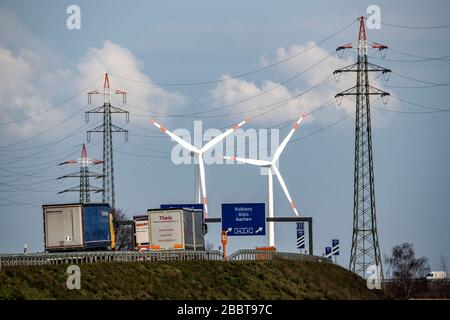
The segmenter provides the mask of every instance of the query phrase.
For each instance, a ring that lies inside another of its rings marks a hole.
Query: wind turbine
[[[193,154],[197,156],[199,164],[199,168],[198,166],[200,176],[201,188],[203,198],[203,202],[205,213],[205,218],[209,217],[208,216],[207,201],[206,191],[205,172],[203,158],[203,154],[225,138],[229,135],[234,132],[245,124],[249,120],[244,120],[231,128],[228,129],[224,132],[212,139],[208,142],[200,149],[199,149],[192,145],[163,126],[155,121],[151,120],[153,124],[183,147],[189,151]],[[198,187],[196,185],[196,190]],[[198,202],[201,203],[201,201]]]
[[[261,167],[267,168],[269,172],[268,173],[268,217],[271,218],[274,216],[273,203],[273,179],[272,174],[275,174],[289,202],[291,207],[296,215],[296,216],[300,216],[287,188],[283,178],[279,170],[276,165],[276,163],[280,157],[281,154],[294,133],[298,128],[304,117],[303,114],[295,123],[294,121],[293,127],[289,133],[282,142],[275,152],[271,160],[264,160],[241,158],[234,156],[224,156],[225,159],[233,160],[244,163]],[[269,220],[269,246],[275,246],[274,233],[274,222]]]

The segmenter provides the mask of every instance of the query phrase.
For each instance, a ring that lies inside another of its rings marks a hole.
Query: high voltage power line
[[[118,75],[110,74],[111,76],[123,79],[134,82],[141,82],[146,84],[161,85],[172,85],[176,86],[181,85],[195,85],[213,83],[228,81],[229,80],[241,78],[249,75],[257,73],[282,64],[290,60],[303,54],[325,42],[332,38],[341,32],[345,30],[354,24],[356,20],[354,21],[335,32],[311,46],[297,53],[280,60],[267,66],[233,76],[229,77],[226,79],[219,79],[207,81],[196,82],[181,84],[177,83],[167,84],[155,82],[156,83],[151,83],[134,79],[123,77]],[[37,115],[40,115],[47,112],[59,107],[63,105],[77,96],[78,96],[96,84],[102,77],[100,77],[86,87],[82,89],[66,99],[57,104],[42,111],[38,112],[26,117],[14,120],[8,122],[0,123],[0,126],[3,126],[31,119]]]
[[[2,157],[14,159],[19,159],[23,157],[24,156],[23,154],[17,155],[10,154],[9,150],[8,153],[6,153],[0,154],[0,157]],[[48,158],[52,156],[52,154],[53,153],[49,152],[44,155],[38,156],[38,155],[31,157],[28,158],[32,159],[43,159]],[[73,146],[71,146],[57,150],[54,150],[58,153],[59,153],[63,150],[69,149],[69,147],[72,151]]]
[[[273,87],[268,90],[264,91],[255,96],[224,106],[196,112],[183,114],[161,114],[160,117],[183,118],[216,118],[255,112],[264,110],[264,111],[252,117],[255,119],[274,110],[265,110],[266,108],[273,107],[278,108],[296,98],[295,96],[270,104],[242,111],[225,113],[218,115],[203,115],[210,112],[226,109],[239,104],[261,96],[266,93],[276,89]],[[234,79],[242,78],[274,67],[290,60],[318,46],[329,39],[353,25],[355,21],[324,39],[313,45],[293,55],[269,65],[257,69],[232,76],[228,78],[186,83],[160,83],[156,82],[152,83],[147,82],[114,75],[115,77],[134,82],[164,86],[191,86],[211,84],[223,82]],[[35,156],[49,149],[44,147],[52,147],[67,138],[60,139],[55,143],[51,142],[41,145],[34,145],[29,148],[21,148],[9,149],[9,148],[35,139],[53,130],[63,123],[73,119],[78,112],[59,123],[54,127],[47,130],[37,135],[18,142],[7,145],[0,146],[0,150],[4,151],[13,152],[26,151],[39,148],[39,152],[29,155],[23,159],[37,159]],[[400,98],[393,96],[401,102],[426,109],[429,111],[415,111],[391,110],[378,107],[373,108],[384,111],[400,113],[431,113],[446,112],[450,110],[443,108],[438,108],[422,105]],[[23,118],[7,122],[0,123],[0,126],[4,126],[25,121],[59,107],[71,100],[98,82],[100,78],[86,88],[58,104],[39,112]],[[130,142],[132,146],[160,154],[160,156],[151,156],[142,154],[138,154],[119,150],[123,144],[117,148],[117,152],[129,156],[151,158],[167,158],[169,153]],[[340,123],[354,115],[354,113],[345,116],[311,133],[293,140],[289,143],[297,142],[320,133]],[[416,58],[416,61],[412,60],[400,60],[397,62],[447,61],[447,56],[432,58],[415,55],[397,50],[389,49],[394,52]],[[433,83],[414,78],[393,73],[401,78],[426,84],[426,86],[416,86],[415,89],[443,86],[448,86],[450,83]],[[300,73],[278,85],[279,87],[297,78],[303,73],[315,67],[332,55],[331,53],[322,60]],[[17,189],[24,185],[29,188],[30,192],[35,189],[29,187],[35,185],[41,185],[44,183],[52,184],[54,180],[49,179],[16,186]],[[290,125],[290,120],[274,126],[282,129]],[[17,182],[21,179],[0,183],[0,186],[10,186],[14,188],[11,182]],[[434,27],[423,27],[424,29],[445,28],[450,26],[436,26]],[[164,135],[154,135],[140,136],[145,137],[159,138]],[[48,166],[37,171],[36,175],[46,170],[52,166]],[[6,157],[17,159],[19,156],[7,155]],[[15,164],[14,160],[0,165]],[[22,202],[22,205],[30,205],[31,199],[27,202]],[[134,126],[146,130],[147,128],[132,124]],[[30,177],[29,173],[24,173],[23,177]],[[306,89],[308,93],[315,88],[315,87]],[[139,134],[131,134],[129,135],[139,137]],[[77,132],[85,126],[83,126],[74,131]],[[148,131],[156,133],[158,132],[150,129]],[[396,26],[406,28],[412,26]],[[147,112],[151,113],[152,111],[141,109]],[[329,83],[329,77],[326,82],[321,84]],[[15,167],[11,169],[18,169],[22,167]],[[149,116],[136,114],[136,116]],[[43,193],[47,191],[41,189]],[[91,144],[98,147],[95,143]],[[322,109],[317,108],[317,111]]]
[[[439,29],[450,28],[450,25],[443,25],[427,26],[423,26],[407,25],[395,24],[383,21],[382,24],[383,25],[391,26],[393,27],[405,29],[422,29],[426,30],[433,29]]]
[[[415,60],[409,59],[388,58],[385,56],[380,58],[373,55],[371,55],[371,58],[377,60],[392,62],[399,62],[403,63],[416,62],[427,62],[438,61],[449,62],[450,60],[450,55],[446,55],[437,57],[428,57],[417,55],[415,55],[400,51],[389,48],[389,51],[395,52],[403,55],[411,57],[416,58]],[[357,53],[355,50],[351,50],[351,51],[356,57]]]
[[[330,53],[320,60],[304,70],[296,74],[283,82],[279,83],[274,86],[255,95],[224,105],[206,110],[189,113],[181,114],[167,114],[161,113],[154,111],[150,111],[145,108],[145,111],[155,114],[160,117],[197,117],[198,115],[231,108],[240,104],[247,102],[251,100],[262,96],[274,90],[281,88],[286,84],[298,78],[302,75],[318,65],[333,55],[335,53]],[[132,104],[128,106],[133,107]],[[326,78],[331,78],[330,76]]]
[[[349,24],[338,30],[325,38],[301,51],[297,53],[280,60],[276,62],[260,68],[250,71],[231,76],[224,79],[216,79],[203,81],[184,83],[173,83],[155,82],[151,82],[134,79],[119,75],[111,74],[111,76],[119,78],[125,80],[140,83],[163,86],[193,86],[211,84],[242,78],[251,75],[274,67],[286,62],[300,55],[305,53],[314,48],[325,42],[352,26],[356,21],[356,19]]]
[[[295,143],[310,137],[318,134],[330,128],[335,126],[340,123],[350,118],[355,114],[353,113],[352,113],[340,118],[339,119],[328,124],[319,129],[291,141],[289,142],[291,143]],[[118,151],[119,153],[127,155],[145,158],[167,158],[167,156],[151,156],[143,154],[136,154],[128,152],[120,151]],[[54,183],[54,179],[49,179],[46,181],[51,181],[50,184]],[[286,121],[285,123],[288,123],[285,127],[289,124],[290,121]],[[98,147],[100,147],[99,146],[93,143],[91,144]],[[376,109],[380,110],[382,110],[377,107],[375,107]],[[30,205],[30,207],[34,207],[34,205]],[[439,110],[442,111],[446,111],[444,110]],[[21,204],[24,205],[28,205],[26,204]],[[41,199],[43,198],[39,198],[37,199]]]
[[[78,112],[63,121],[39,134],[29,138],[8,145],[0,146],[0,148],[6,149],[32,140],[49,132],[63,123],[73,118]],[[66,102],[69,101],[81,93],[77,93],[64,101],[50,108],[43,110],[42,112],[36,113],[28,117],[15,120],[7,123],[3,123],[3,125],[12,124],[31,119],[35,116],[40,115],[62,105]],[[25,157],[21,157],[22,161],[23,160],[31,158],[36,157],[36,155],[54,146],[54,143],[48,143],[39,147],[43,147],[45,145],[46,148],[41,149],[37,152],[32,154]],[[297,54],[292,57],[287,58],[272,65],[253,72],[247,73],[248,76],[252,73],[261,71],[268,68],[282,63],[289,60],[295,56],[297,56],[300,54]],[[8,185],[12,183],[16,183],[22,179],[18,178],[20,179],[11,180],[6,183],[3,183],[3,185]],[[29,173],[22,175],[28,177],[39,177],[34,173]],[[9,150],[13,151],[18,151],[29,150],[28,148],[10,149]],[[288,80],[283,83],[287,83],[297,78],[300,74]],[[303,53],[313,48],[311,46],[305,50],[300,53]],[[38,181],[33,184],[41,184],[46,181]],[[258,96],[265,94],[265,92],[261,92]],[[269,91],[276,89],[277,88],[271,88]],[[47,168],[39,168],[42,170],[47,169],[48,165]],[[99,80],[96,80],[90,87]],[[3,164],[11,164],[7,162]],[[11,157],[16,158],[15,155]],[[63,141],[62,139],[57,142]],[[241,103],[238,102],[234,104]],[[33,148],[36,149],[36,146]]]
[[[37,155],[53,147],[57,144],[70,138],[71,138],[73,133],[78,132],[83,128],[86,127],[86,124],[84,123],[70,134],[66,135],[49,145],[30,155],[26,155],[22,157],[22,158],[15,161],[4,162],[0,163],[0,165],[6,165],[8,164],[20,162],[24,160],[32,158],[35,155]],[[65,122],[60,122],[59,125],[63,123]]]
[[[43,172],[48,172],[48,170],[53,170],[60,169],[61,171],[61,168],[57,167],[55,163],[58,163],[75,154],[76,153],[76,149],[74,148],[70,153],[61,158],[51,161],[47,162],[50,163],[50,164],[43,168],[40,168],[35,171],[25,173],[24,176],[29,177],[40,177],[39,174]],[[47,185],[53,184],[56,182],[55,180],[57,176],[55,175],[54,177],[50,179],[40,180],[33,182],[29,182],[18,184],[17,184],[17,180],[18,181],[23,179],[18,179],[11,181],[5,182],[1,182],[0,185],[4,185],[9,187],[9,189],[16,187],[19,187],[23,185],[29,186],[31,184],[39,184],[50,181]],[[48,173],[46,176],[41,176],[44,177],[49,178],[49,177]],[[12,182],[16,182],[16,183],[16,184],[9,184]]]
[[[148,157],[145,155],[141,155],[135,154],[124,152],[122,153],[132,155],[139,156],[143,156]],[[154,157],[157,158],[161,158],[159,157]],[[155,151],[157,150],[152,150]],[[147,147],[146,149],[148,149]],[[159,152],[158,150],[157,152]],[[38,183],[40,183],[39,181]]]
[[[244,73],[225,79],[219,79],[211,81],[204,81],[191,84],[195,85],[202,83],[212,83],[225,81],[242,77],[246,75],[249,75],[283,63],[292,59],[302,54],[324,42],[328,40],[337,34],[343,31],[348,28],[355,23],[356,20],[350,24],[346,26],[322,40],[302,51],[277,62],[262,68],[257,69],[249,72]],[[91,87],[101,79],[99,78],[92,83],[88,86],[70,97],[62,102],[54,106],[43,111],[30,116],[25,118],[15,120],[10,122],[13,123],[23,121],[31,118],[35,115],[44,113],[57,107],[72,99],[80,94],[85,90]],[[390,48],[391,51],[398,52],[403,54],[421,58],[426,59],[435,60],[441,58],[431,58],[414,55],[403,52]],[[193,115],[198,113],[190,113],[192,114],[179,115],[163,114],[160,115],[169,116],[181,116],[179,117]],[[132,81],[139,82],[139,80],[131,79],[126,79]],[[4,125],[9,123],[2,123],[0,125]],[[155,83],[153,84],[162,85],[162,84]],[[289,78],[286,82],[290,82]],[[114,75],[118,78],[120,76]],[[450,57],[449,55],[444,57]],[[172,85],[178,85],[177,83]],[[240,101],[235,103],[241,103]],[[199,113],[203,113],[203,111],[199,112]],[[0,146],[1,148],[6,146]],[[218,109],[222,107],[218,107]],[[206,112],[210,112],[209,110]],[[273,90],[273,88],[270,89]]]
[[[450,86],[450,83],[445,83],[441,84],[429,85],[411,86],[407,86],[389,85],[383,85],[388,88],[403,89],[423,89],[430,88],[445,87]]]
[[[316,84],[288,98],[286,98],[277,102],[269,104],[263,106],[259,106],[252,109],[235,112],[217,115],[207,116],[196,116],[184,115],[181,117],[192,118],[222,118],[228,116],[244,114],[274,106],[276,106],[269,111],[275,110],[285,105],[290,102],[295,100],[314,89],[315,89],[329,82],[333,78],[329,76],[324,79],[320,81]],[[247,102],[250,98],[254,98],[256,96],[251,96],[253,97],[248,98],[235,103],[226,105],[226,107],[233,106],[237,105],[238,103]],[[161,117],[180,117],[180,115],[168,115],[166,116],[158,116]],[[149,115],[141,114],[135,114],[135,116],[142,116],[149,117]],[[139,108],[142,110],[147,110],[148,109]],[[223,108],[216,108],[221,110],[225,108]],[[132,108],[133,106],[128,105]],[[255,118],[254,116],[250,118]],[[206,111],[205,113],[210,111]]]
[[[449,111],[441,108],[439,108],[431,107],[422,105],[415,103],[410,102],[406,100],[399,98],[398,99],[398,100],[403,102],[415,105],[421,107],[431,109],[435,111],[439,111],[442,112]],[[158,151],[156,152],[160,152],[162,151]],[[394,98],[396,98],[395,96]],[[287,122],[289,122],[288,120]],[[141,128],[143,128],[142,126]]]
[[[446,55],[448,56],[444,56],[435,58],[422,58],[413,60],[409,59],[409,60],[402,59],[382,58],[378,58],[374,57],[375,60],[381,60],[389,62],[411,63],[429,62],[438,61],[442,61],[449,62],[450,60],[446,58],[450,58],[450,55]]]
[[[447,111],[447,110],[440,108],[429,107],[427,106],[421,105],[414,103],[408,101],[400,98],[398,98],[399,100],[403,102],[408,103],[421,107],[428,108],[432,109],[436,111]],[[62,138],[60,141],[63,140]]]
[[[43,135],[44,135],[60,126],[64,123],[72,119],[77,115],[79,114],[89,106],[90,105],[85,106],[62,121],[57,123],[57,124],[43,131],[38,134],[34,135],[23,140],[6,145],[0,145],[0,149],[2,149],[7,148],[11,146],[15,146],[32,140]]]
[[[436,113],[449,112],[450,110],[443,110],[425,111],[409,111],[393,110],[380,107],[373,107],[376,109],[392,113],[412,114],[431,114]]]
[[[389,48],[389,51],[395,52],[403,55],[415,58],[423,59],[436,60],[450,61],[450,60],[447,59],[445,59],[450,57],[450,55],[443,56],[439,57],[427,57],[419,55],[412,54],[404,51],[401,51],[397,49]]]
[[[417,79],[412,77],[406,76],[397,72],[392,71],[392,74],[404,79],[405,79],[417,82],[432,85],[444,85],[441,83],[434,83],[436,82],[425,81],[421,79]]]
[[[102,77],[99,77],[93,82],[87,86],[71,96],[52,106],[39,112],[34,113],[26,117],[6,122],[0,123],[0,127],[25,121],[33,118],[36,116],[41,115],[62,106],[71,100],[83,93],[98,82],[101,78]]]
[[[437,111],[441,111],[445,112],[446,111],[450,111],[450,107],[434,107],[421,104],[415,103],[394,95],[395,96],[390,96],[397,100],[404,103],[426,109]]]

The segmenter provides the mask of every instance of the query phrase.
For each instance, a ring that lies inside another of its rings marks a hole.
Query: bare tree
[[[116,209],[112,211],[113,215],[113,222],[116,239],[116,251],[125,251],[134,250],[133,245],[133,236],[134,238],[132,224],[125,223],[129,221],[125,213],[122,209]]]
[[[391,257],[386,257],[385,261],[388,267],[388,272],[399,286],[401,297],[407,299],[409,298],[414,287],[415,281],[420,278],[425,277],[430,271],[430,267],[428,263],[428,259],[425,257],[416,258],[413,246],[411,243],[405,243],[393,247]]]

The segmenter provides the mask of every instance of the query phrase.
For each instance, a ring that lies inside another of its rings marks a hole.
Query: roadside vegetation
[[[66,270],[67,266],[59,265],[2,268],[0,275],[0,299],[378,299],[383,297],[380,292],[367,290],[365,281],[354,274],[336,265],[325,263],[284,260],[235,262],[211,261],[147,262],[81,264],[81,290],[68,290],[66,286],[67,277]]]

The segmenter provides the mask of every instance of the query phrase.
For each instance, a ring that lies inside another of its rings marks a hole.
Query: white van
[[[434,280],[443,279],[447,278],[447,275],[445,271],[431,271],[426,277],[427,280]]]

